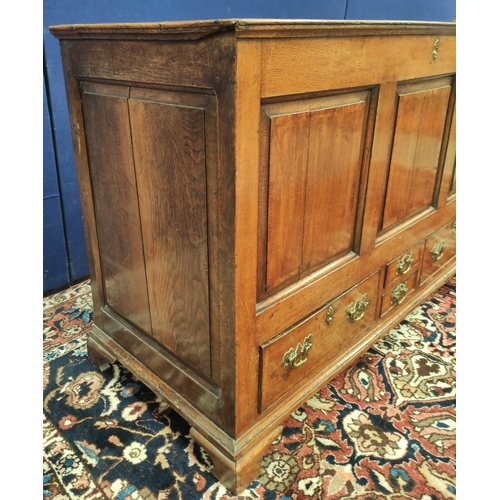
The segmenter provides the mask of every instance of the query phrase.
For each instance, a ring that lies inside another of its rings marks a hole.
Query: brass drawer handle
[[[407,284],[407,282],[404,282],[399,284],[399,285],[395,287],[391,295],[391,304],[394,305],[398,305],[402,303],[405,299],[408,291]]]
[[[299,343],[295,349],[291,348],[284,354],[283,359],[283,365],[285,369],[292,368],[296,368],[300,366],[306,362],[308,358],[308,351],[312,348],[313,344],[312,345],[313,335],[311,334],[304,339],[303,344]]]
[[[360,320],[364,315],[369,304],[366,293],[357,301],[352,303],[347,307],[346,316],[347,320],[351,322],[355,322]]]
[[[398,263],[396,270],[397,275],[403,275],[407,273],[410,269],[414,261],[413,255],[411,253],[403,256]]]
[[[333,318],[334,311],[333,306],[334,305],[330,305],[327,310],[326,313],[326,323],[329,325],[331,325]]]
[[[456,234],[456,219],[453,223],[452,228],[452,234]]]
[[[446,247],[446,241],[444,240],[440,243],[435,245],[431,251],[431,256],[433,261],[436,261],[442,258],[444,251]]]

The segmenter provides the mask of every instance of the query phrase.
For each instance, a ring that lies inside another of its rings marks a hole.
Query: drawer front
[[[456,255],[456,224],[454,220],[426,239],[423,257],[422,270],[420,283],[424,282],[452,258]]]
[[[424,242],[421,242],[403,253],[387,264],[386,269],[385,287],[388,287],[402,276],[411,274],[417,268],[421,261]]]
[[[358,334],[375,321],[376,317],[377,300],[380,272],[376,272],[353,288],[324,305],[321,309],[260,347],[260,381],[261,385],[260,404],[260,411],[263,411],[285,394],[297,388],[297,384],[309,377],[314,376],[317,372],[342,354],[342,348]]]
[[[418,269],[415,269],[411,274],[394,286],[382,296],[381,316],[385,315],[389,311],[397,307],[405,301],[415,288],[416,284]]]

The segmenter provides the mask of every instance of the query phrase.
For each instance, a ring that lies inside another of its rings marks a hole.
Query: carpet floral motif
[[[44,441],[43,492],[45,500],[182,500],[196,499],[215,500],[250,499],[255,500],[361,500],[404,499],[437,500],[455,498],[456,452],[455,311],[456,281],[451,279],[348,369],[338,375],[285,421],[283,432],[266,451],[261,461],[261,475],[238,497],[230,494],[210,473],[212,465],[207,453],[189,437],[189,425],[153,393],[117,363],[101,374],[86,357],[86,338],[93,321],[90,285],[86,282],[44,299],[44,405],[43,431]]]

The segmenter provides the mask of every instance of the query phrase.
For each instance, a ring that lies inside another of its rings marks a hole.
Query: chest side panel
[[[82,103],[98,237],[99,257],[102,271],[103,307],[109,308],[122,318],[155,339],[180,361],[207,380],[218,378],[211,354],[212,334],[217,328],[210,313],[209,233],[207,162],[213,162],[213,152],[206,141],[213,142],[211,120],[214,111],[213,98],[209,95],[163,91],[119,84],[106,84],[84,81],[81,85]]]
[[[205,375],[210,376],[209,282],[208,277],[207,198],[204,125],[204,109],[133,98],[129,101],[132,139],[134,150],[142,224],[145,260],[150,304],[152,329],[154,337],[191,366]]]
[[[84,84],[82,86],[82,104],[87,133],[86,138],[96,216],[104,290],[106,303],[120,315],[149,334],[151,334],[151,326],[142,241],[141,226],[132,146],[130,138],[130,127],[128,109],[128,88],[108,85]]]

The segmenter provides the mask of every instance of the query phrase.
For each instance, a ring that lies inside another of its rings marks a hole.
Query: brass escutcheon
[[[326,313],[326,322],[329,326],[332,323],[333,317],[334,312],[333,305],[330,305],[327,310]]]
[[[292,368],[296,368],[300,366],[306,362],[308,358],[308,351],[312,348],[313,344],[312,345],[313,335],[309,334],[304,340],[301,345],[300,341],[295,349],[291,348],[284,354],[283,359],[283,365],[285,369]]]
[[[407,282],[406,281],[402,283],[401,283],[397,286],[394,289],[391,295],[391,303],[392,305],[396,305],[400,304],[405,300],[408,290],[407,286]]]
[[[397,275],[403,275],[407,273],[411,267],[411,266],[414,261],[413,255],[411,253],[403,256],[398,263],[396,270]]]
[[[346,314],[346,319],[351,322],[355,322],[361,319],[364,315],[369,304],[366,293],[357,301],[352,303],[347,307]]]
[[[433,261],[436,261],[442,258],[444,251],[446,247],[446,240],[444,240],[440,243],[435,245],[431,251],[431,256]]]
[[[433,45],[432,59],[435,60],[436,60],[438,54],[439,46],[440,41],[439,38],[436,38]]]

